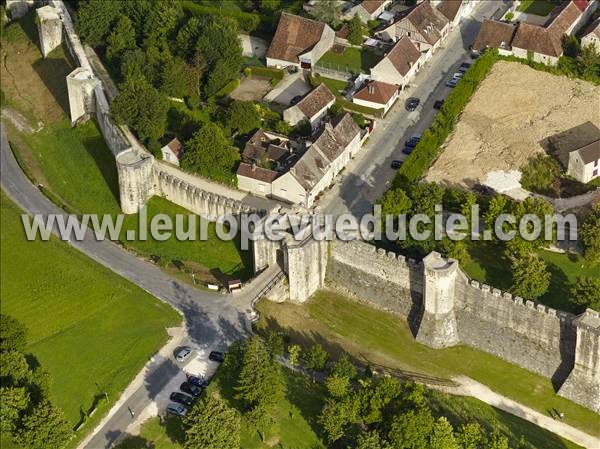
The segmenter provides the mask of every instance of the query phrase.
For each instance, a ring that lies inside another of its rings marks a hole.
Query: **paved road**
[[[242,337],[250,331],[250,302],[254,294],[265,284],[264,279],[256,279],[247,291],[234,295],[223,295],[197,290],[170,277],[152,264],[139,259],[112,242],[97,240],[93,232],[89,229],[82,241],[70,240],[70,245],[177,309],[185,319],[185,337],[180,343],[192,345],[202,353],[215,349],[225,349],[229,343]],[[86,446],[94,449],[107,447],[130,425],[132,418],[128,409],[141,410],[151,404],[167,383],[180,372],[180,367],[175,363],[171,354],[167,354],[145,368],[145,379]],[[50,202],[25,176],[18,165],[10,149],[3,126],[1,130],[0,175],[2,190],[29,215],[40,214],[44,217],[51,213],[65,215],[63,211]]]
[[[401,97],[385,119],[378,121],[377,126],[367,145],[345,170],[343,181],[325,194],[320,204],[320,210],[337,215],[350,212],[359,217],[372,211],[372,206],[388,188],[395,172],[390,166],[392,160],[403,160],[407,157],[402,152],[405,140],[413,135],[420,134],[431,125],[437,111],[432,107],[435,101],[445,98],[452,90],[444,85],[463,61],[470,61],[468,49],[475,39],[483,18],[498,17],[509,7],[508,3],[497,0],[489,0],[478,4],[470,16],[463,19],[459,27],[452,31],[443,45],[426,64],[417,75],[411,86]],[[417,97],[421,99],[421,104],[415,112],[409,113],[404,108],[404,101],[409,97]]]

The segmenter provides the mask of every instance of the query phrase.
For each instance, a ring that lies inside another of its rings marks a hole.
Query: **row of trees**
[[[323,398],[324,407],[317,419],[319,430],[330,446],[363,449],[409,448],[414,449],[509,449],[508,439],[496,432],[489,434],[476,423],[467,423],[456,429],[443,415],[436,418],[429,404],[428,392],[424,387],[410,382],[402,383],[390,377],[373,377],[370,370],[360,373],[345,354],[336,363],[328,364],[329,355],[318,343],[305,351],[293,343],[287,349],[288,362],[294,366],[302,365],[302,369],[324,374],[325,394]],[[219,384],[234,384],[234,399],[242,406],[235,408],[215,391],[192,408],[185,419],[186,429],[185,448],[210,447],[216,449],[228,449],[239,446],[243,422],[253,425],[260,432],[275,421],[274,409],[284,390],[282,372],[275,358],[284,353],[285,344],[281,334],[270,333],[266,340],[256,335],[242,344],[236,345],[229,352],[219,374]],[[519,448],[532,447],[523,441]]]
[[[21,323],[9,316],[0,315],[0,394],[2,398],[2,407],[0,407],[0,429],[2,434],[11,435],[16,444],[24,448],[32,449],[63,448],[73,434],[60,409],[54,406],[49,399],[49,375],[42,370],[31,355],[25,353],[26,345],[26,330]]]

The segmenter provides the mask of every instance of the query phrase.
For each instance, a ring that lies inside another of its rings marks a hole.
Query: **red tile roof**
[[[462,4],[462,0],[443,0],[437,7],[440,12],[450,21],[453,21],[458,13]]]
[[[518,26],[512,42],[512,47],[524,49],[537,53],[555,57],[560,57],[562,54],[562,34],[554,33],[541,26],[530,24],[526,22],[521,22]]]
[[[361,5],[369,14],[373,14],[377,9],[381,7],[385,1],[386,0],[363,0],[361,4]]]
[[[586,10],[589,4],[589,1],[587,0],[573,0],[573,2],[578,8],[581,12],[582,12]]]
[[[313,20],[283,12],[280,19],[273,39],[265,57],[269,58],[283,60],[298,64],[299,62],[298,56],[307,52],[316,44],[320,41],[324,28],[327,24]]]
[[[240,163],[237,171],[237,175],[265,182],[270,183],[277,178],[278,174],[276,171],[271,170],[256,166],[255,164]]]
[[[367,84],[354,95],[353,98],[365,101],[376,103],[383,105],[387,104],[390,99],[395,95],[398,89],[398,86],[378,81],[372,81]]]
[[[559,35],[562,39],[562,35],[566,33],[573,24],[578,20],[581,15],[581,11],[580,10],[573,1],[569,1],[569,2],[559,6],[550,14],[550,16],[545,25],[548,30]]]
[[[310,119],[329,104],[335,101],[335,96],[324,83],[322,83],[305,96],[296,106],[301,110],[304,115]]]
[[[416,48],[411,39],[404,35],[394,46],[390,52],[385,56],[392,64],[397,71],[403,76],[407,74],[411,68],[421,57],[421,52]]]
[[[183,156],[183,146],[182,144],[177,137],[175,137],[166,145],[175,155],[180,160]]]
[[[449,22],[447,18],[436,8],[432,7],[428,1],[424,1],[413,8],[405,17],[416,29],[430,45],[434,45],[437,41],[441,39],[441,31]]]
[[[484,19],[476,39],[473,45],[473,49],[476,51],[481,51],[488,47],[495,48],[504,48],[509,49],[517,28],[516,24],[500,22],[488,19]]]

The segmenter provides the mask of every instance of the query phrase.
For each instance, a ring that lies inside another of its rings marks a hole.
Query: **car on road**
[[[291,105],[295,105],[301,101],[302,97],[301,95],[297,95],[292,98],[290,102]]]
[[[407,155],[411,154],[414,149],[414,147],[405,147],[402,151],[403,153]]]
[[[458,70],[459,72],[464,73],[470,68],[471,64],[472,63],[463,62],[465,63],[462,63]]]
[[[394,169],[399,169],[401,167],[402,163],[402,161],[398,160],[393,160],[391,163],[391,168]]]
[[[170,396],[170,400],[176,403],[177,403],[181,404],[185,406],[189,406],[193,405],[194,401],[194,398],[186,394],[179,392],[172,392]]]
[[[216,351],[212,351],[209,355],[209,360],[216,362],[221,363],[224,361],[224,355],[222,352]]]
[[[196,376],[190,375],[186,378],[187,382],[198,387],[202,388],[206,388],[208,385],[208,381],[202,377],[200,376]]]
[[[192,351],[191,347],[187,346],[183,346],[176,351],[175,357],[177,361],[182,362],[184,361],[191,355]]]
[[[180,390],[183,392],[188,394],[194,397],[199,397],[202,393],[203,389],[197,386],[191,384],[187,382],[183,382],[180,386]]]
[[[187,416],[186,415],[188,411],[187,407],[184,406],[180,404],[175,403],[171,403],[167,405],[167,414],[169,414],[181,417]]]
[[[434,108],[440,110],[444,103],[444,100],[439,100],[435,102],[433,106]]]
[[[459,80],[455,78],[451,78],[451,79],[447,81],[446,86],[449,87],[454,88],[457,84]]]
[[[416,147],[416,146],[420,140],[420,136],[414,136],[405,141],[405,146],[408,147],[412,147],[412,148]]]
[[[415,111],[420,103],[420,98],[411,97],[409,98],[408,98],[405,104],[405,107],[407,111],[411,112]]]

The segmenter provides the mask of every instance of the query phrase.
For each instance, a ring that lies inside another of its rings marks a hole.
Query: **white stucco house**
[[[161,148],[162,159],[165,161],[177,166],[179,166],[181,160],[183,156],[183,146],[179,139],[175,137],[166,145]]]
[[[325,84],[320,84],[303,98],[296,104],[288,108],[283,111],[283,119],[292,125],[296,125],[304,120],[308,120],[313,130],[315,130],[320,126],[322,121],[325,117],[330,107],[334,104],[336,99],[334,95]]]
[[[353,103],[375,109],[383,109],[383,114],[385,115],[399,97],[399,86],[379,81],[368,81],[363,87],[354,94],[352,99]]]
[[[295,66],[300,68],[309,69],[334,45],[335,33],[327,24],[314,20],[282,12],[275,34],[266,54],[267,67],[274,67],[281,68],[291,66]]]
[[[370,73],[373,80],[396,85],[403,89],[409,84],[421,67],[424,60],[422,53],[416,47],[412,41],[408,36],[402,36],[396,43],[390,52],[375,66],[371,68]]]
[[[595,48],[596,52],[600,53],[600,18],[591,23],[582,33],[581,44],[584,48],[590,45]]]
[[[499,48],[503,54],[510,54],[524,59],[528,59],[549,65],[556,65],[563,54],[563,40],[565,35],[573,35],[581,27],[583,18],[589,15],[589,11],[595,7],[596,3],[589,3],[585,1],[575,1],[571,0],[556,7],[547,20],[543,25],[521,22],[514,24],[508,24],[489,20],[485,20],[472,48],[477,51],[481,51],[487,47]]]
[[[386,7],[392,3],[392,0],[363,0],[348,10],[344,17],[349,20],[356,15],[360,18],[363,23],[365,23],[371,20],[377,19],[379,15],[383,13]]]
[[[237,170],[238,188],[262,196],[276,198],[294,204],[309,208],[313,206],[315,200],[322,191],[332,183],[337,175],[360,149],[362,133],[360,128],[355,123],[350,114],[346,113],[337,123],[326,123],[315,141],[302,152],[281,170],[274,170],[260,167],[255,163],[242,162]]]
[[[546,143],[550,153],[558,159],[565,169],[568,175],[582,183],[586,183],[600,176],[600,129],[590,121],[585,123],[549,137]]]
[[[405,36],[409,38],[420,52],[425,54],[425,58],[429,58],[441,44],[448,34],[450,27],[450,22],[438,9],[434,7],[427,1],[423,1],[401,16],[394,22],[390,25],[377,33],[380,38],[396,42]]]

